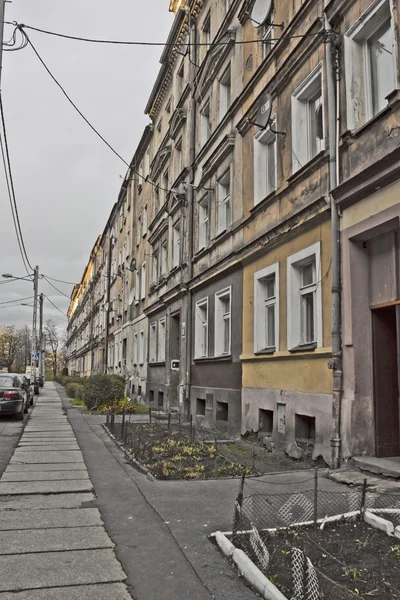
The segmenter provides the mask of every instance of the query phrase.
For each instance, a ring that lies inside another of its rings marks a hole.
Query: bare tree
[[[31,364],[31,332],[30,327],[26,326],[19,332],[21,343],[16,353],[14,363],[14,367],[15,372],[21,373],[25,373],[27,366]]]
[[[8,372],[12,372],[12,368],[18,351],[24,343],[24,339],[20,331],[16,330],[14,326],[9,326],[1,329],[0,332],[0,362],[7,368]]]
[[[45,339],[46,345],[47,356],[50,360],[52,368],[53,374],[56,377],[58,366],[58,357],[59,349],[61,341],[61,337],[60,332],[56,324],[53,320],[50,319],[46,321],[46,325],[44,329]]]

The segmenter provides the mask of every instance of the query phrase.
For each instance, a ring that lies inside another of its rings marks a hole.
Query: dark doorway
[[[399,306],[396,305],[372,310],[372,332],[374,391],[375,429],[376,457],[400,456],[399,400],[399,382],[398,353],[397,346],[399,323]]]
[[[170,333],[170,352],[171,366],[172,368],[172,361],[174,361],[174,370],[171,368],[170,375],[170,406],[178,407],[178,388],[180,380],[180,350],[181,346],[180,333],[180,314],[178,313],[171,316],[170,325],[171,330]]]

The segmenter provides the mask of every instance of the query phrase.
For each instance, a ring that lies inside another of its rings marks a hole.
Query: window
[[[161,408],[163,407],[164,403],[164,392],[162,391],[158,391],[158,407]]]
[[[135,281],[134,286],[134,296],[135,304],[138,304],[140,299],[140,271],[139,269],[135,271],[134,277]]]
[[[140,213],[137,218],[137,222],[136,237],[136,243],[137,247],[140,243],[141,239],[141,224],[142,218]]]
[[[209,12],[208,14],[204,21],[202,28],[202,43],[205,44],[206,51],[208,50],[211,42],[211,16]]]
[[[220,233],[228,228],[230,224],[231,220],[231,213],[230,190],[230,169],[228,169],[217,182],[217,187],[218,191],[217,198],[218,205],[217,214],[217,229],[218,233]]]
[[[153,250],[152,255],[152,283],[157,283],[158,279],[159,264],[158,257],[158,250]]]
[[[254,274],[254,352],[275,351],[279,349],[279,305],[278,301],[279,283],[279,263],[276,263],[259,271]]]
[[[163,179],[163,186],[164,190],[163,192],[165,197],[165,199],[169,188],[169,172],[168,170],[164,172]]]
[[[219,110],[219,114],[221,120],[228,110],[230,106],[231,102],[231,69],[230,64],[223,74],[220,80],[219,85],[219,103],[220,101]]]
[[[318,243],[288,258],[288,349],[295,349],[302,346],[314,345],[322,347],[322,309],[320,275],[320,244]]]
[[[195,358],[199,358],[208,356],[208,298],[196,302],[195,308]]]
[[[171,98],[170,98],[166,106],[166,110],[167,114],[170,114],[171,112],[171,107],[172,103]]]
[[[182,170],[182,138],[180,138],[177,142],[175,148],[175,178],[177,178],[180,174]]]
[[[173,265],[172,263],[173,268],[174,268],[180,265],[180,248],[181,244],[180,231],[180,223],[178,222],[173,225]]]
[[[215,294],[215,356],[228,355],[231,353],[231,288],[228,288]]]
[[[139,332],[139,353],[138,351],[139,357],[138,355],[139,360],[139,364],[141,364],[141,366],[144,362],[144,332],[143,330]]]
[[[374,1],[366,12],[362,14],[358,20],[345,35],[344,39],[346,60],[346,77],[348,128],[352,129],[361,125],[387,106],[386,98],[396,87],[396,59],[394,28],[389,0]]]
[[[199,225],[199,250],[208,246],[209,242],[209,198],[207,194],[199,203],[198,207]]]
[[[148,220],[147,205],[143,207],[143,217],[142,230],[142,234],[143,238],[146,234],[147,232],[148,223]]]
[[[143,173],[146,178],[149,173],[150,167],[150,148],[149,146],[146,150],[144,157],[144,173]]]
[[[136,365],[138,361],[138,334],[136,333],[134,333],[133,342],[133,364]]]
[[[159,320],[158,327],[158,332],[157,355],[157,362],[164,362],[165,360],[166,337],[166,321],[164,317],[163,319]]]
[[[272,132],[270,127],[264,131],[258,131],[254,138],[254,205],[259,203],[277,188],[277,142],[276,134]],[[274,130],[274,121],[272,127]]]
[[[273,47],[274,43],[274,30],[273,26],[268,25],[264,25],[262,29],[263,31],[262,40],[263,44],[262,46],[263,56],[264,60],[270,53]],[[273,16],[267,21],[273,22]]]
[[[177,73],[176,82],[176,100],[178,103],[181,96],[183,88],[184,74],[184,63],[183,61]]]
[[[200,132],[201,144],[202,146],[206,143],[210,136],[211,132],[211,125],[210,100],[208,100],[201,111],[200,128]]]
[[[162,128],[162,119],[160,119],[157,125],[157,131],[160,132],[161,132]]]
[[[127,231],[126,246],[126,258],[128,259],[131,253],[131,234],[130,230]]]
[[[228,421],[228,404],[227,402],[217,401],[216,404],[216,420],[227,421]]]
[[[161,276],[165,276],[167,272],[167,241],[166,239],[162,241],[161,248],[161,255],[160,274]]]
[[[157,326],[156,322],[154,322],[150,324],[149,346],[149,362],[156,362],[157,358],[157,331],[156,326]]]
[[[144,299],[146,295],[146,263],[144,263],[142,264],[141,273],[141,299]]]
[[[158,184],[157,186],[153,186],[153,203],[154,217],[156,216],[160,208],[160,192]]]
[[[322,81],[322,66],[318,66],[292,95],[292,133],[293,155],[293,172],[295,172],[312,159],[325,148],[323,118]]]
[[[196,401],[196,415],[201,416],[205,416],[206,408],[206,400],[204,399],[197,398]]]

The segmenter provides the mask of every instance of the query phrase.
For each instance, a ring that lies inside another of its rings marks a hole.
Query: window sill
[[[205,357],[201,357],[195,358],[194,357],[193,362],[197,364],[213,362],[231,362],[232,360],[232,355],[230,354],[228,355],[217,356]]]
[[[328,156],[325,150],[323,150],[316,155],[316,156],[311,159],[304,165],[294,173],[287,178],[287,183],[291,184],[299,180],[308,176],[310,171],[317,168],[322,164],[328,160]]]
[[[354,129],[346,131],[341,137],[342,145],[349,145],[349,140],[359,138],[363,133],[371,128],[396,106],[398,103],[397,97],[396,100],[388,103],[389,104],[364,123],[358,127]]]
[[[257,356],[267,354],[274,354],[276,351],[276,347],[270,347],[272,348],[268,348],[260,350],[255,351],[254,354]]]
[[[249,212],[252,214],[257,213],[257,212],[262,210],[271,203],[270,202],[274,200],[276,196],[276,190],[273,190],[273,191],[260,201],[251,208]]]
[[[317,341],[313,343],[299,345],[295,347],[288,350],[291,353],[302,352],[306,352],[314,350],[317,348]]]
[[[170,276],[178,272],[179,272],[180,268],[180,265],[175,265],[177,266],[174,266],[171,270],[169,274]]]
[[[165,366],[165,361],[154,361],[152,362],[148,362],[148,366],[151,367],[156,367]]]

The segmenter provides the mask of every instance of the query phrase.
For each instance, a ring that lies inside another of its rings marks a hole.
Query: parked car
[[[8,373],[8,375],[13,376],[18,378],[20,382],[22,387],[26,393],[27,395],[27,404],[31,406],[33,405],[34,391],[33,385],[30,384],[30,380],[28,376],[26,374],[12,373]]]
[[[23,388],[20,380],[17,375],[10,374],[0,374],[0,414],[14,414],[18,420],[23,420],[24,413],[28,411],[29,403],[27,391]]]

